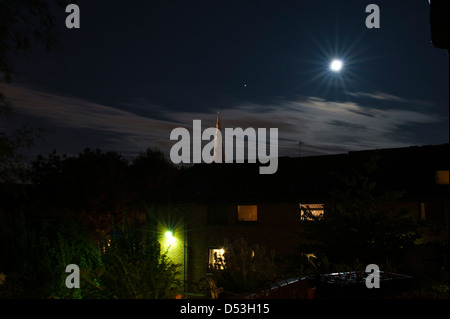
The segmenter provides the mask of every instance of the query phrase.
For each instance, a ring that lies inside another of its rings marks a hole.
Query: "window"
[[[300,204],[300,219],[303,220],[314,220],[313,216],[314,217],[319,217],[323,216],[324,212],[324,204]]]
[[[238,222],[257,222],[257,205],[238,205],[237,208],[237,218]]]
[[[449,185],[449,170],[437,170],[436,173],[435,177],[437,185],[438,184],[445,185]]]
[[[225,264],[224,257],[225,250],[222,248],[210,248],[208,251],[208,266],[214,269],[223,269]]]
[[[208,208],[208,220],[207,218],[208,225],[227,225],[228,223],[228,216],[227,207],[224,205],[209,205]]]

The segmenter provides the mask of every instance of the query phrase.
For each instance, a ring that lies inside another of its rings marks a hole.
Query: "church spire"
[[[213,153],[212,162],[220,163],[225,162],[225,156],[223,148],[223,143],[221,127],[220,118],[219,112],[217,112],[216,128],[216,132],[214,140],[214,148]]]
[[[217,112],[216,128],[220,131],[221,131],[220,116],[219,112]]]

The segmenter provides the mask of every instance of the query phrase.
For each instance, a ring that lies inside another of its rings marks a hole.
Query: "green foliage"
[[[226,239],[223,247],[225,251],[222,259],[216,256],[214,267],[210,267],[218,286],[223,287],[225,290],[238,293],[263,288],[274,281],[277,277],[274,251],[267,252],[265,248],[257,245],[253,247],[248,246],[247,242],[241,238],[231,243]]]
[[[181,283],[178,278],[179,272],[179,265],[174,263],[168,258],[166,253],[160,254],[160,247],[156,235],[156,223],[148,214],[146,221],[132,225],[131,223],[116,224],[112,230],[111,237],[106,240],[104,246],[104,253],[102,257],[102,265],[95,268],[91,267],[82,270],[82,285],[87,288],[84,297],[91,298],[136,299],[147,299],[174,298],[180,289]]]
[[[177,278],[178,274],[178,265],[172,263],[165,254],[160,255],[154,263],[147,260],[142,260],[138,254],[134,254],[129,256],[122,251],[115,252],[109,251],[102,257],[103,265],[94,269],[90,268],[82,270],[82,280],[81,284],[85,287],[87,292],[84,296],[85,298],[118,299],[159,299],[174,298],[179,290],[181,283]]]
[[[40,216],[35,218],[22,214],[8,216],[4,214],[0,215],[0,268],[4,274],[0,288],[0,297],[7,298],[173,298],[179,290],[181,283],[178,278],[179,266],[170,261],[166,254],[161,254],[155,231],[155,222],[149,218],[146,222],[117,223],[103,245],[103,255],[100,247],[96,245],[81,226],[67,214],[46,217]],[[77,264],[81,270],[81,289],[68,289],[65,285],[65,280],[68,275],[65,271],[67,264]]]
[[[0,296],[7,298],[48,298],[52,297],[65,298],[81,298],[81,291],[76,289],[68,289],[65,285],[65,279],[68,274],[64,272],[66,266],[73,263],[86,268],[100,262],[100,253],[98,249],[90,240],[86,233],[76,221],[67,214],[63,213],[57,216],[41,217],[31,216],[22,213],[18,214],[2,214],[0,222],[0,267],[5,273],[7,279],[5,283],[0,289]]]

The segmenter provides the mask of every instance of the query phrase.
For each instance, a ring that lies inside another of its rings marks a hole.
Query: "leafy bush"
[[[100,263],[100,252],[80,225],[72,218],[68,214],[62,213],[56,216],[41,217],[34,217],[21,213],[19,214],[2,214],[0,222],[0,268],[6,275],[5,283],[0,288],[0,296],[6,298],[49,298],[53,297],[64,298],[81,298],[81,291],[77,289],[68,289],[65,285],[65,279],[68,274],[65,271],[66,266],[73,263],[85,268]]]
[[[166,253],[160,254],[160,246],[156,236],[156,223],[147,215],[147,221],[133,225],[128,222],[114,226],[110,237],[105,239],[104,252],[102,256],[102,265],[94,268],[90,267],[82,270],[82,285],[86,288],[85,298],[142,299],[174,298],[181,286],[181,282],[178,278],[179,272],[179,265],[174,263],[168,258]]]

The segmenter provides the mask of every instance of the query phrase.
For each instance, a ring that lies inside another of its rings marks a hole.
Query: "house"
[[[155,208],[159,216],[162,249],[168,249],[169,255],[174,261],[183,265],[183,279],[192,282],[205,276],[209,264],[214,263],[214,254],[221,256],[225,238],[231,239],[244,238],[251,245],[258,245],[274,251],[280,258],[296,252],[294,248],[298,239],[297,232],[301,224],[303,208],[307,207],[314,213],[324,213],[326,218],[327,211],[333,204],[330,191],[341,185],[334,175],[352,176],[355,168],[360,166],[375,156],[377,160],[377,168],[372,177],[377,184],[373,192],[396,191],[404,191],[402,198],[394,204],[399,207],[408,208],[415,218],[427,220],[441,229],[442,238],[448,238],[449,220],[448,193],[449,177],[449,144],[398,148],[351,152],[344,154],[317,156],[295,158],[285,157],[279,158],[278,171],[271,175],[259,175],[259,164],[241,163],[223,163],[197,164],[181,173],[174,181],[154,192],[152,201],[157,203]]]

